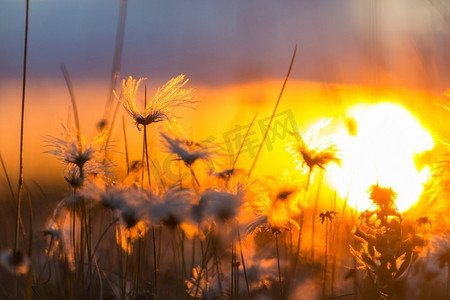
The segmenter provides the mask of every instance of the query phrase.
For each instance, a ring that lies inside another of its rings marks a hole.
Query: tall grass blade
[[[231,170],[234,170],[236,166],[237,162],[242,150],[249,133],[254,124],[255,121],[258,114],[259,113],[256,113],[253,118],[248,129],[247,130],[244,136],[239,149],[233,162],[233,164]]]
[[[2,166],[3,170],[4,171],[8,186],[9,190],[14,201],[15,203],[16,201],[16,200],[12,185],[7,171],[6,166],[5,164],[2,156],[0,152],[0,162]]]
[[[124,40],[127,10],[127,0],[120,0],[119,16],[117,28],[116,38],[114,51],[112,68],[110,78],[110,83],[108,91],[107,101],[105,107],[103,119],[106,125],[109,120],[110,109],[113,101],[113,92],[117,84],[117,81],[119,77]]]
[[[26,81],[27,60],[28,44],[28,35],[29,13],[29,0],[26,0],[26,8],[25,31],[24,45],[23,62],[22,92],[21,109],[21,114],[20,137],[19,164],[19,169],[18,192],[17,198],[16,221],[16,226],[15,237],[14,252],[16,252],[18,248],[19,238],[19,231],[21,203],[23,184],[23,177],[24,179],[23,170],[23,156],[24,127],[25,109],[25,103]]]
[[[65,65],[61,63],[60,67],[64,77],[69,93],[73,109],[74,119],[76,127],[77,133],[77,138],[79,150],[82,151],[81,132],[81,130],[79,118],[75,95],[69,73]]]
[[[255,157],[248,173],[248,178],[250,178],[255,166],[259,156],[268,134],[273,120],[275,115],[282,96],[286,85],[288,80],[294,63],[297,50],[297,44],[294,49],[293,55],[289,66],[288,71],[283,84],[279,95],[277,100],[266,130],[260,145],[258,149]]]

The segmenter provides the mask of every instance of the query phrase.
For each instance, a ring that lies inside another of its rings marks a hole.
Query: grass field
[[[448,94],[414,89],[330,83],[292,79],[289,75],[301,53],[286,54],[286,77],[266,78],[225,85],[193,84],[189,74],[174,74],[164,81],[120,73],[120,54],[124,45],[123,35],[127,0],[121,2],[111,80],[72,80],[68,68],[61,64],[61,83],[53,85],[52,79],[27,80],[27,29],[25,35],[22,80],[1,81],[3,97],[10,100],[1,102],[0,189],[2,228],[0,235],[0,299],[450,299],[450,227],[447,219],[450,176],[448,119],[449,115]],[[43,101],[40,91],[52,90],[50,98]],[[106,103],[98,100],[107,90]]]

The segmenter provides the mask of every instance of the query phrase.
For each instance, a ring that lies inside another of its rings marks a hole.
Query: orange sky
[[[402,105],[420,120],[424,126],[436,137],[448,137],[450,133],[445,125],[447,113],[435,104],[445,99],[442,95],[430,96],[423,92],[415,91],[384,89],[375,93],[373,89],[357,86],[324,85],[319,83],[296,81],[289,81],[278,111],[282,114],[277,124],[280,129],[278,136],[272,137],[273,143],[264,147],[255,174],[273,174],[274,170],[281,173],[285,170],[293,169],[293,163],[285,149],[285,145],[289,140],[289,134],[283,133],[282,124],[292,124],[292,118],[286,121],[287,117],[293,117],[298,126],[303,130],[322,117],[333,117],[341,120],[346,108],[357,103],[373,103],[381,101],[389,101]],[[229,146],[237,132],[236,128],[247,128],[256,112],[258,114],[252,138],[255,144],[263,138],[260,123],[269,117],[282,83],[279,79],[268,81],[218,87],[196,86],[195,98],[198,102],[195,109],[179,109],[176,114],[180,117],[179,122],[190,137],[195,140],[211,138],[229,152],[237,153],[237,145]],[[62,183],[62,165],[52,156],[44,153],[46,149],[43,140],[45,135],[58,135],[62,124],[66,124],[71,111],[68,93],[63,86],[53,86],[49,80],[46,85],[28,85],[25,118],[25,178],[49,183],[56,178]],[[17,101],[4,102],[0,111],[0,132],[1,140],[0,149],[12,178],[15,178],[18,165],[19,124],[20,108]],[[104,107],[104,90],[91,81],[77,84],[76,89],[82,132],[89,140],[95,132],[95,125],[102,116]],[[138,131],[128,115],[120,108],[118,123],[121,127],[121,118],[124,114],[129,143],[131,160],[141,159],[142,132]],[[117,165],[124,167],[124,148],[121,128],[116,126],[112,136],[116,146],[114,158]],[[17,81],[2,86],[3,95],[10,99],[19,99],[20,95]],[[241,167],[246,168],[250,166],[255,150],[248,149],[242,153],[239,163]],[[162,165],[166,156],[163,152],[159,140],[156,146],[152,146],[152,155],[159,158]],[[162,124],[158,123],[151,128],[158,130]],[[151,141],[158,140],[153,130]],[[0,188],[6,188],[2,179]]]

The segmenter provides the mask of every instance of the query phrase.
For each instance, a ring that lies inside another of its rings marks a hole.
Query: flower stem
[[[281,275],[280,259],[279,252],[278,235],[278,233],[275,233],[276,247],[277,260],[278,274],[279,279],[280,295],[280,299],[283,299],[283,289]]]
[[[259,113],[256,113],[253,118],[242,140],[241,144],[233,162],[233,164],[231,168],[232,172],[235,169],[238,159],[244,146],[250,131],[253,126],[254,123],[258,114]],[[231,177],[228,177],[228,181],[230,178]]]
[[[144,126],[144,143],[145,161],[146,159],[145,163],[147,167],[147,173],[149,186],[151,187],[151,181],[150,170],[149,157],[148,150],[147,133],[147,126]],[[143,167],[145,170],[145,166],[143,163]]]
[[[125,125],[124,117],[122,114],[122,126],[124,138],[125,154],[126,163],[127,171],[127,175],[129,175],[130,169],[129,159],[128,146],[126,130]]]
[[[446,298],[447,300],[449,299],[449,295],[450,279],[450,266],[448,263],[447,268],[448,268],[447,277],[447,281],[446,294]]]
[[[122,281],[122,299],[125,299],[126,291],[127,280],[128,266],[129,258],[131,250],[131,244],[130,237],[127,237],[127,244],[125,254],[125,263],[123,276]]]
[[[115,224],[118,222],[119,218],[115,218],[106,228],[102,233],[99,238],[94,248],[92,255],[95,255],[96,252],[98,247],[99,247],[101,241],[104,237],[109,229]]]
[[[33,221],[32,204],[31,199],[29,194],[27,193],[28,206],[29,214],[29,220],[30,226],[29,228],[28,253],[29,260],[32,261],[33,251],[32,253],[33,237]],[[26,298],[27,300],[31,300],[32,298],[32,282],[33,278],[32,267],[30,264],[30,267],[27,273],[26,284]]]
[[[315,220],[317,212],[318,204],[322,182],[323,174],[322,172],[319,173],[320,177],[319,184],[317,192],[315,197],[315,201],[312,219],[311,236],[311,262],[314,263],[314,248],[315,228]]]
[[[304,213],[303,210],[300,214],[299,219],[299,230],[297,244],[296,251],[294,259],[294,265],[292,273],[292,278],[295,278],[295,275],[299,258],[301,243],[302,232],[304,219]],[[312,174],[312,168],[310,168],[308,172],[306,186],[304,191],[303,200],[303,201],[307,201],[307,197],[311,180]]]
[[[153,225],[152,228],[152,236],[153,254],[154,272],[154,281],[155,295],[157,295],[158,288],[157,290],[158,283],[157,278],[158,269],[157,260],[156,246],[155,229]]]
[[[326,223],[326,228],[325,247],[325,257],[324,268],[323,281],[322,292],[322,296],[325,297],[326,285],[326,278],[327,268],[328,256],[327,258],[328,252],[328,240],[329,222],[327,218]]]
[[[249,283],[248,279],[247,274],[245,263],[243,253],[241,240],[239,227],[237,225],[238,239],[239,244],[241,259],[243,267],[244,275],[245,278],[247,291],[248,299],[251,299],[250,292]]]

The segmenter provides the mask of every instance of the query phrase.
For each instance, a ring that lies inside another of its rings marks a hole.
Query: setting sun
[[[347,111],[346,126],[338,136],[336,143],[342,151],[343,164],[341,168],[337,168],[329,174],[342,198],[348,197],[348,204],[360,211],[369,208],[372,202],[367,196],[367,191],[371,185],[377,183],[381,186],[391,187],[398,195],[396,203],[399,211],[405,211],[418,200],[429,174],[429,169],[427,165],[418,171],[414,158],[423,151],[430,150],[434,144],[433,139],[429,132],[421,126],[420,122],[405,109],[398,105],[390,103],[382,103],[371,105],[360,105],[352,107]]]
[[[355,1],[169,1],[89,0],[47,1],[15,0],[1,3],[0,106],[0,299],[156,299],[268,299],[349,300],[362,299],[450,299],[450,59],[450,1]]]

